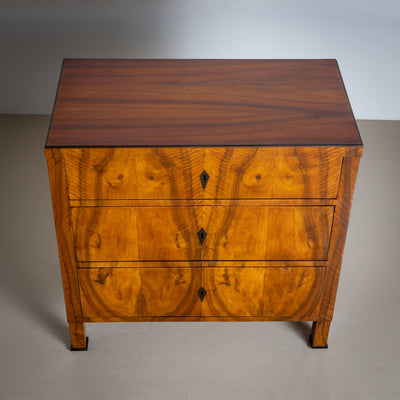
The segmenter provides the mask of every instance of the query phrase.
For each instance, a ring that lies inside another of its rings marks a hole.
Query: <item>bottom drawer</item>
[[[318,315],[325,271],[324,267],[280,267],[240,268],[236,267],[220,268],[198,268],[86,268],[78,270],[78,275],[83,316],[87,318],[123,318],[146,317],[201,317],[208,319],[223,317],[239,317],[259,319],[299,319],[308,320],[316,319]],[[202,302],[198,293],[202,286],[206,292]]]

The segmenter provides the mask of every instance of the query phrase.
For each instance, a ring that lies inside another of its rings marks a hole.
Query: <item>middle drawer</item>
[[[253,260],[326,260],[330,236],[334,207],[329,206],[224,206],[174,207],[170,206],[152,207],[72,207],[72,222],[77,262],[128,261]]]

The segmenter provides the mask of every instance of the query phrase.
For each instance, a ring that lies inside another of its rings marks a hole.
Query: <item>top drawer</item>
[[[302,198],[336,198],[342,161],[342,155],[339,148],[265,148],[247,147],[185,148],[106,148],[64,149],[69,198],[73,200],[78,199],[223,199]]]

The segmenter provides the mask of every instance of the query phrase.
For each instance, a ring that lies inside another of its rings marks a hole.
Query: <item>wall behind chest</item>
[[[0,6],[0,46],[2,57],[0,65],[0,113],[27,113],[50,114],[55,94],[62,57],[167,58],[337,58],[340,66],[356,118],[369,119],[400,119],[400,112],[397,106],[397,94],[400,90],[397,67],[400,60],[400,53],[396,51],[400,28],[400,8],[397,0],[388,0],[372,3],[357,0],[350,2],[343,0],[328,3],[309,0],[302,2],[291,0],[280,2],[266,2],[259,0],[250,2],[205,0],[201,2],[177,0],[143,2],[139,1],[99,1],[89,4],[84,2],[59,0],[35,2],[4,0]]]

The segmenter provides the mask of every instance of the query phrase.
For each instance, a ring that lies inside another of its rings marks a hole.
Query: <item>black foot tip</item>
[[[86,337],[86,347],[84,348],[73,348],[71,344],[70,349],[70,351],[87,351],[88,349],[88,343],[89,339],[90,338]]]
[[[313,344],[313,340],[311,335],[309,335],[309,343],[311,348],[316,349],[328,349],[328,345],[324,346],[314,346]]]

